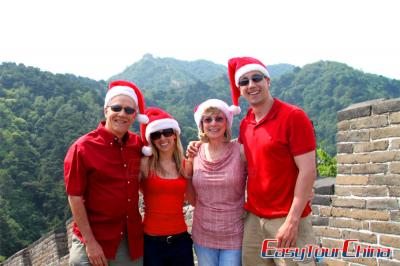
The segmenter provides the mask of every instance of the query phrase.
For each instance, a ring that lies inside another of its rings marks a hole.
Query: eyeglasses
[[[265,77],[264,75],[260,74],[255,74],[253,75],[252,75],[250,79],[254,82],[257,83],[264,79]],[[248,85],[250,81],[249,82],[249,78],[245,77],[238,81],[239,86],[246,86]]]
[[[218,116],[216,117],[204,117],[202,120],[203,123],[208,124],[213,122],[211,121],[215,121],[217,123],[221,123],[225,120],[224,117]]]
[[[150,137],[152,141],[157,140],[161,138],[161,134],[162,135],[165,137],[169,137],[175,134],[174,130],[171,128],[167,128],[169,129],[166,129],[159,131],[154,132],[150,134]]]
[[[134,108],[130,107],[122,107],[121,105],[115,104],[117,105],[113,105],[109,106],[113,112],[120,112],[123,108],[125,112],[125,113],[130,115],[135,113],[137,111]]]

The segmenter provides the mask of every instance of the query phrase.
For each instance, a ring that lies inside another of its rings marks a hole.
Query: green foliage
[[[400,97],[400,81],[396,80],[392,80],[379,76],[365,73],[351,68],[344,64],[326,61],[321,61],[316,63],[307,65],[301,69],[297,68],[293,72],[284,74],[277,79],[272,79],[271,86],[271,91],[273,96],[301,107],[307,112],[314,124],[318,141],[324,141],[326,151],[331,155],[336,153],[335,143],[336,129],[336,115],[338,111],[344,109],[351,104],[379,98],[393,98]]]
[[[103,116],[102,107],[107,84],[103,81],[96,81],[71,75],[56,75],[34,68],[12,63],[2,63],[0,69],[0,258],[9,256],[51,229],[62,224],[70,215],[66,199],[63,177],[63,160],[66,152],[71,143],[80,136],[94,129]],[[317,149],[320,176],[336,176],[335,152],[336,112],[354,103],[379,98],[391,98],[400,97],[400,81],[388,79],[380,76],[362,73],[343,64],[332,62],[318,62],[300,68],[289,65],[268,66],[272,79],[271,91],[273,96],[301,107],[309,114],[315,126],[318,142],[324,142],[323,149]],[[143,59],[129,67],[124,72],[112,77],[130,80],[136,83],[143,92],[148,106],[158,106],[167,110],[179,121],[182,132],[182,141],[185,146],[189,140],[197,139],[197,130],[193,117],[193,108],[208,98],[219,98],[231,104],[230,89],[226,67],[202,60],[187,62],[169,58],[155,58],[147,54]],[[246,114],[247,103],[241,98],[242,113],[233,119],[233,138],[237,137],[240,119]],[[138,126],[135,122],[134,131],[138,131]]]
[[[318,176],[325,177],[336,177],[337,171],[337,166],[336,157],[332,157],[325,151],[321,148],[318,148],[317,151]]]
[[[67,149],[74,139],[96,127],[101,117],[101,112],[105,83],[77,77],[70,75],[56,75],[33,68],[9,63],[0,65],[0,160],[0,202],[1,206],[0,219],[0,255],[6,257],[35,240],[52,228],[60,225],[70,216],[66,201],[65,190],[63,180],[63,159]]]

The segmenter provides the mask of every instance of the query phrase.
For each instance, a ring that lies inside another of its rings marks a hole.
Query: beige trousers
[[[72,238],[72,242],[70,251],[69,262],[70,266],[91,266],[87,255],[85,246],[73,233]],[[130,258],[128,245],[126,237],[121,242],[119,246],[114,260],[108,260],[108,266],[143,266],[143,257],[133,261]]]
[[[277,232],[280,227],[284,222],[286,218],[267,219],[259,217],[249,212],[248,212],[245,219],[244,230],[244,236],[242,250],[242,262],[243,266],[253,266],[276,265],[281,266],[304,265],[310,266],[315,265],[314,260],[310,260],[301,262],[295,261],[291,259],[275,258],[274,259],[261,257],[261,252],[262,244],[264,239],[274,239]],[[315,245],[316,242],[311,223],[311,214],[308,217],[302,218],[300,222],[297,240],[297,247],[303,247],[306,245]]]

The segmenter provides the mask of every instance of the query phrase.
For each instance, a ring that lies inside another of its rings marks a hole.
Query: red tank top
[[[150,172],[149,177],[142,179],[142,185],[144,200],[144,209],[145,213],[143,222],[144,226],[144,233],[151,235],[169,235],[178,234],[187,231],[187,226],[185,222],[183,211],[184,195],[185,193],[187,180],[183,176],[173,179],[161,178],[155,172]]]

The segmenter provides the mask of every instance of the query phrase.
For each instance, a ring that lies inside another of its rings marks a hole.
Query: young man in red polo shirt
[[[139,175],[142,143],[139,136],[129,131],[129,128],[136,119],[141,123],[147,123],[148,119],[143,113],[145,106],[143,97],[139,89],[132,83],[125,81],[115,81],[109,84],[109,89],[106,95],[104,109],[105,121],[100,122],[97,129],[79,138],[68,150],[64,163],[64,175],[66,190],[74,221],[72,243],[70,254],[70,265],[142,265],[143,246],[142,220],[138,208]]]
[[[277,239],[277,247],[302,247],[315,244],[310,215],[311,211],[309,203],[310,196],[316,176],[316,167],[315,156],[316,142],[312,124],[305,112],[298,107],[289,104],[272,97],[269,89],[270,85],[269,74],[265,65],[256,59],[248,57],[237,57],[229,60],[228,69],[231,86],[233,104],[238,107],[238,100],[241,95],[246,99],[250,106],[247,114],[241,122],[239,141],[243,144],[248,166],[247,201],[244,208],[249,212],[245,219],[245,224],[242,256],[244,265],[298,265],[291,259],[275,259],[261,258],[260,253],[263,239]],[[308,262],[307,265],[314,265],[314,262]]]

